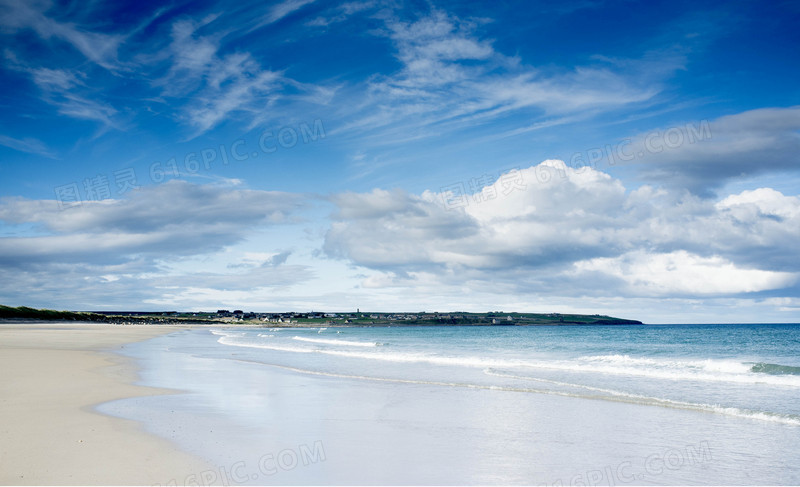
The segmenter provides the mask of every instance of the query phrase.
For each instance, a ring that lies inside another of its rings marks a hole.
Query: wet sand
[[[112,400],[130,397],[176,393],[170,390],[133,385],[137,377],[135,362],[112,352],[130,343],[143,340],[184,328],[179,326],[84,324],[0,324],[0,466],[0,484],[166,484],[171,482],[182,485],[186,477],[199,475],[209,467],[202,460],[185,453],[168,441],[148,434],[136,422],[107,416],[95,411],[94,406]]]

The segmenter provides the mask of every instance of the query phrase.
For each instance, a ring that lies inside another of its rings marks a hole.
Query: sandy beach
[[[0,328],[0,464],[0,484],[165,484],[171,481],[181,485],[189,475],[198,475],[209,468],[203,461],[181,451],[168,441],[145,433],[137,422],[105,416],[94,410],[94,405],[121,398],[172,393],[176,391],[133,385],[137,378],[135,365],[131,359],[112,353],[126,344],[158,336],[183,327],[161,326],[121,326],[98,324],[2,324]]]

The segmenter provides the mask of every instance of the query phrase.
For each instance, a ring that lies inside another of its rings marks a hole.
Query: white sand
[[[128,344],[182,328],[177,326],[82,324],[33,324],[13,325],[0,323],[0,484],[172,484],[183,485],[188,475],[198,476],[209,468],[203,461],[181,451],[168,441],[145,433],[138,423],[106,416],[94,411],[93,406],[114,399],[176,392],[131,384],[136,380],[136,368],[132,360],[108,351]]]

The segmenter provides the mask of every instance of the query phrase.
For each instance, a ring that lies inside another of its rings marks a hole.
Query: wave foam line
[[[302,374],[347,379],[418,385],[428,385],[444,387],[456,387],[477,390],[483,390],[542,394],[593,400],[601,400],[640,405],[657,406],[688,410],[705,413],[720,414],[751,420],[757,420],[781,423],[793,426],[800,426],[800,418],[792,416],[735,408],[723,407],[716,405],[699,404],[654,398],[654,402],[642,401],[632,394],[616,396],[581,394],[555,390],[453,382],[392,378],[345,374],[312,370],[277,364],[243,359],[231,359],[235,361],[278,368]],[[591,388],[601,390],[600,388]]]
[[[534,377],[509,374],[494,371],[487,368],[483,373],[498,377],[534,381],[604,393],[612,396],[602,399],[635,404],[657,406],[721,414],[743,418],[782,423],[794,426],[800,426],[800,417],[793,415],[787,415],[722,406],[688,402],[642,395],[615,390]],[[554,394],[560,394],[560,391],[553,391]]]
[[[243,343],[234,341],[225,336],[217,341],[227,345],[302,353],[318,353],[353,358],[401,363],[426,363],[445,366],[486,367],[501,368],[506,367],[527,367],[537,369],[584,373],[634,376],[675,381],[725,382],[747,384],[764,384],[788,387],[800,387],[800,376],[784,375],[774,375],[750,372],[748,365],[729,361],[668,361],[643,358],[633,358],[626,355],[617,355],[581,357],[573,361],[536,361],[497,359],[467,356],[463,357],[434,356],[411,353],[361,352],[347,350],[298,348],[259,343]],[[733,372],[734,364],[738,364],[737,372]]]
[[[376,347],[382,345],[377,342],[362,342],[346,340],[328,339],[318,339],[302,337],[298,336],[294,336],[293,339],[299,341],[331,345],[339,345],[361,347]]]

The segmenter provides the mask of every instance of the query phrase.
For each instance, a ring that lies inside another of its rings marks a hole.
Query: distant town
[[[299,312],[291,311],[275,313],[220,309],[214,312],[192,312],[170,311],[147,312],[133,311],[60,311],[22,307],[0,306],[0,319],[85,321],[124,324],[144,323],[149,324],[199,324],[254,325],[281,327],[336,326],[406,326],[485,325],[506,326],[558,325],[602,325],[643,324],[638,320],[623,319],[599,314],[591,315],[551,313],[524,313],[493,311],[483,313],[463,312],[361,312],[359,308],[353,312],[327,312],[321,311]]]

